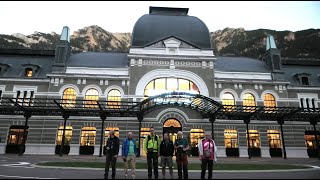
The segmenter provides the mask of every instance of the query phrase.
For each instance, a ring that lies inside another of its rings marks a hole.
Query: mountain
[[[293,57],[320,58],[320,29],[308,29],[294,32],[290,31],[278,31],[266,29],[260,29],[247,31],[242,28],[224,28],[226,29],[214,31],[210,33],[212,43],[215,54],[221,56],[227,55],[242,56],[257,58],[262,58],[265,52],[265,40],[268,34],[273,35],[276,41],[277,48],[280,49],[283,57]],[[93,25],[74,31],[70,38],[70,42],[74,53],[86,51],[109,52],[128,52],[131,41],[131,33],[111,33],[96,25]],[[56,43],[59,39],[59,34],[52,32],[50,34],[38,32],[35,32],[30,35],[16,34],[8,35],[0,34],[0,48],[13,48],[50,49],[54,49]]]

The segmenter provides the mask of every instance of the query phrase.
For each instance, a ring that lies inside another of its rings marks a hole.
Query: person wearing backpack
[[[152,177],[152,165],[154,169],[154,178],[157,179],[158,179],[158,158],[160,154],[160,139],[158,135],[155,135],[154,129],[152,126],[150,129],[150,135],[147,136],[144,141],[143,146],[145,153],[146,151],[147,157],[148,175],[148,179],[151,179]]]
[[[136,175],[135,167],[136,165],[136,154],[137,156],[136,142],[133,138],[133,136],[132,132],[128,132],[127,139],[126,137],[123,141],[122,148],[122,157],[125,165],[124,170],[125,179],[127,179],[128,175],[128,165],[132,166],[131,167],[132,177],[132,179],[135,179]]]
[[[205,134],[205,138],[199,141],[198,146],[199,153],[199,157],[201,161],[201,179],[205,179],[205,173],[208,165],[208,179],[212,179],[213,162],[216,162],[217,160],[217,148],[213,139],[211,139],[211,134],[210,132],[206,132]]]

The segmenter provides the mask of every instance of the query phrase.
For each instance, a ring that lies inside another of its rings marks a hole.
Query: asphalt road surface
[[[12,156],[0,155],[0,179],[103,179],[104,175],[104,169],[89,169],[85,168],[79,169],[53,168],[45,168],[34,166],[35,163],[47,161],[57,161],[57,159],[62,160],[55,156]],[[320,165],[320,159],[305,159],[300,163],[316,166],[317,168],[301,170],[257,171],[248,171],[244,172],[234,171],[213,171],[213,179],[319,179],[320,175],[320,168],[316,165]],[[147,179],[147,170],[137,170],[136,179]],[[200,171],[193,171],[189,170],[189,179],[200,179]],[[116,179],[123,179],[124,177],[122,168],[116,171]],[[79,159],[78,157],[71,157],[66,156],[68,161],[73,160],[75,161]],[[250,163],[259,163],[259,161],[264,159],[250,160]],[[159,179],[162,179],[161,171],[159,168]],[[280,159],[273,162],[280,163],[284,161]],[[174,174],[174,178],[177,179],[177,173],[175,170]],[[296,162],[288,160],[283,162],[292,163]],[[239,159],[240,162],[245,163],[246,159],[243,160]],[[111,169],[110,167],[109,176],[111,180]],[[98,160],[103,162],[103,158]],[[167,179],[169,179],[168,172],[167,173]],[[88,157],[90,159],[96,159]],[[80,159],[82,162],[84,159]],[[301,161],[297,160],[295,161],[299,162]]]

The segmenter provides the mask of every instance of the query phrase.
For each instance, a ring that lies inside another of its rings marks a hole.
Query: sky
[[[20,33],[26,35],[30,35],[36,31],[46,33],[54,32],[61,34],[63,26],[68,26],[72,32],[87,26],[97,25],[110,32],[132,32],[135,22],[143,15],[149,13],[149,6],[172,7],[189,8],[188,15],[200,18],[207,26],[210,32],[223,29],[227,27],[232,28],[238,28],[242,27],[246,30],[265,29],[270,29],[280,31],[286,30],[297,31],[311,28],[320,29],[320,2],[314,1],[241,1],[143,1],[44,1],[40,2],[36,1],[0,1],[0,15],[1,19],[0,28],[0,34],[9,34]]]

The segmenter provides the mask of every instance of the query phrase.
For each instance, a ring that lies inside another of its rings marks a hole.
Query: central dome
[[[138,19],[133,29],[132,36],[132,41],[131,47],[145,47],[164,39],[171,37],[175,37],[190,44],[191,45],[200,49],[212,49],[211,44],[210,38],[209,31],[207,27],[199,18],[192,16],[187,16],[188,8],[177,8],[155,7],[150,7],[149,14],[144,15]]]

